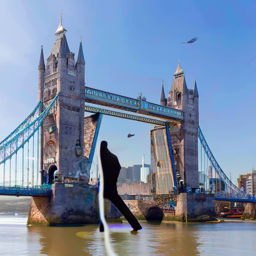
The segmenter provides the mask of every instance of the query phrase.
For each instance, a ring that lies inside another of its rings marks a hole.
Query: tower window
[[[69,91],[74,91],[75,89],[75,87],[73,86],[69,86]]]

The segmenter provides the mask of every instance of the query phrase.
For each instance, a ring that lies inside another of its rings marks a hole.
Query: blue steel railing
[[[105,106],[108,106],[120,109],[138,113],[142,112],[144,114],[152,116],[161,116],[169,119],[181,121],[183,120],[184,115],[182,111],[156,104],[152,103],[142,100],[127,97],[95,89],[87,87],[85,87],[85,101],[88,102],[97,104]]]
[[[57,104],[57,99],[59,95],[59,93],[58,93],[49,105],[36,119],[21,130],[16,134],[15,133],[15,137],[10,138],[10,135],[9,137],[10,139],[5,142],[3,147],[1,148],[0,149],[0,165],[12,157],[18,150],[24,146],[24,144],[28,142],[30,138],[34,135],[41,125],[47,116],[54,105],[55,104]]]
[[[212,165],[222,181],[233,191],[238,194],[243,196],[244,194],[238,187],[234,185],[221,168],[214,156],[209,147],[201,130],[199,126],[198,129],[198,137],[203,147],[206,154]]]
[[[6,143],[16,136],[16,134],[20,133],[20,131],[24,130],[24,127],[27,127],[31,122],[32,121],[37,117],[37,113],[39,116],[39,110],[42,104],[40,101],[35,108],[27,118],[12,132],[3,140],[0,143],[0,149],[2,149]]]
[[[10,187],[0,186],[0,195],[6,195],[25,196],[51,196],[52,192],[51,185],[43,185],[39,186],[29,187],[24,187],[18,186]]]
[[[134,115],[131,114],[114,111],[103,108],[94,107],[86,105],[85,106],[84,110],[87,112],[96,113],[100,113],[106,115],[120,118],[137,121],[146,123],[151,124],[165,126],[167,122],[166,120],[163,120],[155,118],[149,118],[144,116]]]
[[[230,201],[239,202],[237,201],[244,202],[256,202],[256,197],[254,196],[248,195],[242,194],[244,195],[234,194],[236,195],[232,194],[222,193],[219,193],[215,194],[215,200],[222,201]]]

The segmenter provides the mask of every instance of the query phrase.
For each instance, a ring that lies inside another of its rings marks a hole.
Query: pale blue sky
[[[0,51],[0,72],[1,78],[0,109],[0,138],[4,138],[10,132],[31,112],[37,102],[38,63],[41,43],[43,42],[45,57],[48,57],[55,39],[55,31],[59,23],[60,13],[63,9],[63,24],[67,31],[67,38],[71,50],[77,55],[80,37],[82,34],[86,68],[86,80],[88,86],[132,97],[136,97],[140,91],[149,101],[159,103],[161,86],[161,79],[164,79],[166,93],[170,90],[173,77],[179,58],[185,74],[188,87],[192,89],[194,77],[196,75],[200,98],[200,125],[211,149],[222,168],[227,174],[232,173],[233,181],[241,173],[250,172],[253,164],[256,168],[256,136],[255,132],[256,86],[256,55],[255,51],[256,43],[256,1],[207,1],[203,0],[191,1],[110,0],[106,1],[32,1],[18,0],[6,1],[0,0],[0,26],[1,30]],[[104,116],[99,139],[108,139],[112,152],[118,155],[123,166],[141,163],[142,153],[146,158],[146,163],[150,163],[149,152],[149,125]],[[179,44],[194,37],[199,37],[198,41],[191,45]],[[125,136],[129,133],[136,133],[136,136],[128,140]]]

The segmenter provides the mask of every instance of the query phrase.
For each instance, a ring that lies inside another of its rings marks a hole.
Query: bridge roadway
[[[13,186],[15,187],[0,186],[0,195],[13,196],[33,196],[37,197],[44,196],[51,196],[52,194],[52,192],[51,185],[43,185],[39,186],[29,187]]]
[[[136,99],[123,96],[95,89],[89,87],[85,87],[85,102],[104,106],[118,109],[145,115],[152,116],[165,119],[170,121],[170,120],[179,122],[184,119],[184,115],[183,111],[148,102],[142,98]]]
[[[52,192],[51,185],[47,185],[45,184],[39,186],[29,187],[13,186],[15,187],[0,186],[0,195],[11,196],[31,196],[40,197],[51,196]],[[230,197],[223,195],[218,195],[218,193],[215,197],[216,202],[217,201],[222,201],[239,202],[252,203],[256,203],[256,197],[249,196],[241,197],[235,197],[237,196]]]
[[[253,203],[256,203],[256,198],[254,197],[246,197],[242,198],[234,197],[219,197],[218,194],[215,198],[215,201],[222,201],[237,202]]]

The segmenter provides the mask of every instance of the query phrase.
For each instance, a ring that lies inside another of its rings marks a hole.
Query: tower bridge
[[[179,198],[184,198],[184,192],[197,193],[200,187],[198,149],[200,145],[211,165],[216,177],[225,184],[225,189],[216,190],[216,200],[256,202],[255,198],[249,198],[240,191],[224,173],[210,149],[199,125],[199,95],[196,80],[193,89],[188,89],[184,73],[179,63],[174,75],[172,86],[166,98],[163,84],[161,93],[160,104],[150,103],[144,97],[132,98],[93,88],[85,87],[85,61],[81,41],[78,48],[78,55],[76,61],[74,53],[70,51],[66,35],[66,31],[61,21],[55,33],[56,37],[52,50],[45,63],[43,48],[42,46],[38,68],[39,75],[38,84],[38,105],[24,121],[0,143],[0,171],[2,166],[3,183],[0,187],[0,195],[32,196],[31,206],[28,222],[50,224],[63,223],[93,223],[98,221],[97,196],[97,187],[89,183],[91,166],[103,115],[107,115],[156,125],[150,132],[151,164],[152,169],[151,178],[155,181],[151,184],[156,195],[166,194],[183,195]],[[203,185],[203,191],[212,195],[204,195],[210,197],[214,194],[208,178]],[[90,116],[84,118],[84,112],[95,113]],[[28,157],[25,170],[25,154]],[[201,162],[201,172],[206,171],[202,169]]]

